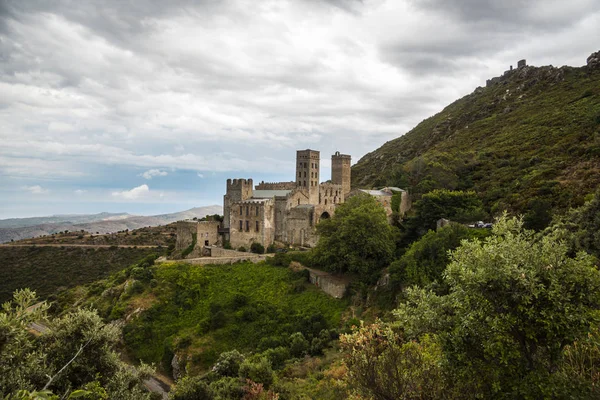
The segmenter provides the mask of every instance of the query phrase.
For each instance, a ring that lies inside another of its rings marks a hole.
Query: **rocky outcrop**
[[[600,51],[593,53],[587,58],[587,64],[588,68],[593,69],[600,69]]]

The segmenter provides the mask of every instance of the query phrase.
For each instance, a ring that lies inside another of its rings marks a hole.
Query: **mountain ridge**
[[[194,217],[201,218],[207,215],[218,214],[222,214],[222,206],[216,205],[209,205],[211,206],[196,207],[186,210],[168,214],[162,214],[150,216],[142,216],[123,213],[103,213],[87,215],[81,215],[81,217],[86,217],[105,215],[110,215],[107,218],[94,220],[86,222],[74,223],[66,220],[52,223],[45,223],[16,227],[0,227],[0,243],[10,242],[12,240],[19,240],[61,232],[66,230],[71,231],[77,231],[82,230],[93,233],[97,232],[101,234],[120,231],[128,229],[135,229],[143,227],[163,225],[180,220],[194,218]],[[38,217],[41,218],[51,218],[56,216],[49,217]]]
[[[486,87],[478,87],[471,93],[455,101],[436,114],[424,120],[404,135],[390,141],[361,158],[352,168],[352,187],[373,187],[390,185],[408,188],[417,199],[422,194],[437,188],[478,191],[490,213],[497,213],[505,209],[514,212],[527,212],[535,200],[555,209],[580,205],[600,182],[600,52],[596,52],[587,58],[587,65],[580,67],[526,66],[507,72],[501,77],[491,79]]]

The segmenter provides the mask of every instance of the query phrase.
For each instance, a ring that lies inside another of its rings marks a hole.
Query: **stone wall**
[[[337,184],[342,186],[343,194],[345,195],[349,193],[351,189],[351,156],[343,154],[336,152],[332,157],[331,166],[332,164],[332,169],[331,180],[333,184]]]
[[[255,186],[255,190],[291,190],[295,189],[297,185],[296,182],[292,181],[288,182],[273,182],[275,183],[262,181],[257,185]]]
[[[314,206],[308,205],[301,205],[288,210],[285,221],[285,229],[286,235],[283,241],[294,245],[307,246],[316,246],[317,240],[313,223],[314,215]]]
[[[193,234],[197,234],[197,221],[177,221],[177,227],[176,250],[181,250],[185,249],[192,244],[193,240]]]
[[[221,225],[219,221],[198,221],[197,224],[197,245],[200,247],[217,245],[219,242],[219,236],[218,232],[220,225]]]
[[[269,246],[274,240],[274,201],[271,199],[262,199],[260,200],[249,200],[241,202],[233,203],[231,207],[230,243],[232,247],[237,248],[242,246],[249,249],[253,242],[259,243],[265,247]]]
[[[321,271],[308,268],[310,275],[310,281],[324,292],[329,295],[335,298],[342,298],[344,295],[348,285],[349,285],[349,280],[336,277],[326,272]]]
[[[322,183],[319,187],[319,205],[325,205],[340,204],[344,202],[344,194],[342,185],[330,183]]]

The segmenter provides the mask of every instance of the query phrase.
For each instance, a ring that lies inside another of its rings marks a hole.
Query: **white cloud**
[[[45,194],[49,192],[49,190],[43,188],[39,185],[36,185],[32,186],[25,186],[21,188],[31,193],[32,194]]]
[[[117,192],[112,192],[112,196],[115,197],[124,199],[129,200],[134,200],[142,198],[148,196],[150,192],[148,185],[144,184],[130,190]]]
[[[165,171],[162,171],[158,169],[151,169],[147,171],[140,175],[144,178],[148,180],[152,179],[153,177],[162,176],[166,176],[169,174]]]
[[[87,190],[78,189],[73,192],[77,195],[82,195],[88,192],[87,191]]]
[[[199,172],[198,171],[197,176],[200,178],[204,178],[204,174],[203,174]]]

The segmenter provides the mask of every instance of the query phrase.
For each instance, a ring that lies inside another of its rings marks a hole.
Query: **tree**
[[[448,226],[441,228],[436,231],[431,230],[419,239],[411,244],[409,248],[401,258],[393,262],[390,266],[390,276],[395,286],[401,285],[414,285],[424,286],[436,281],[441,282],[443,273],[449,261],[449,251],[455,249],[460,245],[462,240],[476,238],[483,238],[490,234],[489,230],[477,229],[471,229],[461,224],[453,223]]]
[[[394,244],[391,227],[388,222],[385,210],[372,196],[365,194],[351,197],[343,204],[338,207],[332,218],[322,220],[317,227],[320,237],[317,245],[314,250],[313,257],[315,263],[326,269],[340,273],[349,272],[354,272],[358,274],[364,279],[372,279],[378,271],[387,266],[394,250]]]
[[[436,221],[443,218],[458,222],[469,222],[484,218],[486,215],[482,208],[482,203],[475,192],[471,191],[454,191],[443,189],[438,189],[425,194],[414,205],[415,214],[412,223],[416,228],[422,232],[436,228]]]
[[[104,392],[108,398],[131,399],[148,399],[150,395],[142,386],[143,380],[153,372],[144,365],[136,370],[124,364],[114,350],[120,336],[116,327],[105,325],[95,311],[80,309],[71,312],[61,317],[49,320],[46,313],[47,307],[45,303],[35,304],[35,293],[27,289],[15,291],[13,302],[4,303],[0,315],[0,394],[20,398],[35,398],[40,395],[54,400],[52,393],[60,393],[65,398],[69,395],[89,395],[93,398],[102,398]],[[35,337],[29,331],[32,322],[47,322],[50,329]]]
[[[429,291],[415,288],[407,290],[408,301],[400,306],[395,314],[408,337],[418,340],[425,334],[437,334],[441,341],[446,359],[454,382],[470,393],[492,398],[557,398],[569,393],[576,397],[574,390],[593,390],[591,383],[562,375],[565,349],[576,341],[586,338],[592,326],[599,322],[600,292],[600,274],[594,265],[594,258],[582,252],[573,258],[568,256],[568,247],[555,235],[537,236],[531,231],[522,229],[522,220],[503,217],[494,226],[493,235],[482,241],[465,242],[453,252],[444,276],[451,293],[446,296],[438,296]]]

